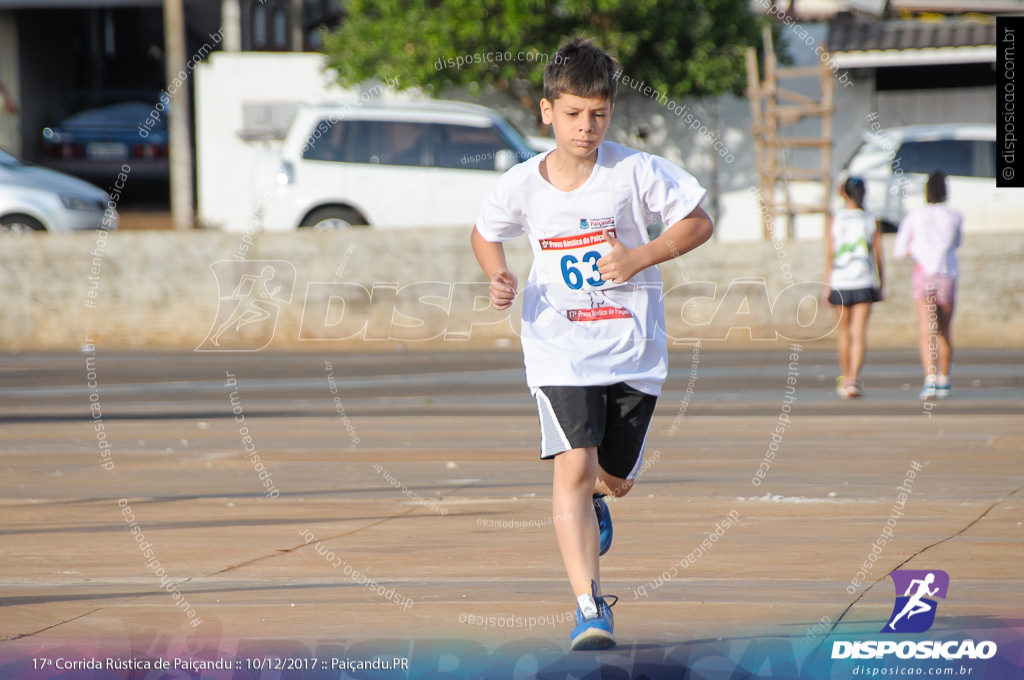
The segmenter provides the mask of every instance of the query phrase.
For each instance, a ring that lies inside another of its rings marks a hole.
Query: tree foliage
[[[751,13],[748,0],[348,0],[347,15],[338,29],[323,36],[327,65],[337,71],[339,83],[348,87],[367,80],[398,80],[399,90],[417,86],[438,97],[446,87],[492,85],[524,100],[539,98],[544,63],[568,37],[586,35],[619,60],[626,76],[643,81],[674,98],[741,92],[745,84],[744,47],[760,45],[761,26],[770,21],[764,16]]]

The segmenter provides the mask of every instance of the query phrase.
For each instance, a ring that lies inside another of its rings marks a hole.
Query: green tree
[[[748,0],[349,0],[343,25],[323,37],[327,66],[336,70],[340,84],[347,87],[372,79],[397,79],[399,89],[418,87],[438,97],[446,87],[492,85],[532,106],[540,96],[544,62],[569,36],[588,35],[619,60],[626,76],[639,79],[676,99],[689,95],[702,96],[729,92],[740,93],[746,83],[743,48],[760,45],[761,26],[771,21],[764,15],[751,14]]]

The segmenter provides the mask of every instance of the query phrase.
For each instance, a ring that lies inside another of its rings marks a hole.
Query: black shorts
[[[876,287],[868,287],[858,289],[846,290],[832,289],[828,298],[828,302],[833,305],[840,306],[850,306],[867,302],[872,303],[879,302],[881,298],[880,290]]]
[[[658,398],[621,383],[605,386],[562,386],[542,387],[536,392],[542,432],[541,459],[550,459],[567,450],[596,446],[598,450],[598,463],[608,474],[623,479],[633,479],[641,467],[647,434]]]

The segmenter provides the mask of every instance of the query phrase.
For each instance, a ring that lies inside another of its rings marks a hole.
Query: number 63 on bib
[[[569,289],[575,291],[585,291],[602,290],[622,285],[626,282],[617,283],[603,280],[597,266],[597,261],[612,251],[612,247],[606,240],[602,232],[594,232],[563,237],[539,239],[542,264],[552,282],[561,282]],[[611,229],[610,234],[615,237],[615,230]]]

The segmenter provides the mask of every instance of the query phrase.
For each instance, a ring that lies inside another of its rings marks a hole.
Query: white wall
[[[95,232],[55,234],[42,238],[10,238],[0,250],[0,289],[8,292],[0,309],[0,346],[6,351],[76,350],[87,335],[105,349],[190,349],[199,346],[233,308],[231,295],[244,273],[255,274],[269,264],[281,276],[265,306],[269,319],[227,336],[244,340],[276,326],[271,348],[316,351],[397,349],[390,336],[410,343],[436,336],[436,343],[445,342],[443,332],[469,332],[469,323],[504,322],[473,327],[470,339],[476,348],[508,347],[522,309],[497,312],[479,304],[476,295],[486,296],[487,282],[474,259],[466,228],[412,229],[391,230],[385,240],[372,230],[259,234],[246,252],[247,262],[230,261],[239,250],[239,235],[207,231],[117,230],[104,239],[102,273],[97,277],[90,252],[98,246]],[[778,246],[772,243],[711,243],[660,267],[665,283],[666,328],[671,339],[700,338],[716,344],[726,338],[740,346],[773,346],[750,338],[775,338],[776,330],[792,338],[811,338],[828,333],[836,319],[826,306],[801,305],[805,293],[818,298],[824,255],[820,241],[805,240]],[[1019,347],[1024,331],[1024,234],[980,234],[967,239],[958,253],[960,273],[956,327],[958,345],[969,347]],[[871,347],[912,347],[918,339],[910,296],[912,261],[889,259],[894,237],[885,236],[887,300],[872,310]],[[508,243],[509,267],[524,278],[533,255],[524,238]],[[349,341],[329,342],[343,327],[355,334]],[[259,349],[262,343],[225,345],[239,349]],[[81,303],[95,291],[95,310]],[[300,330],[309,321],[314,333],[304,337]],[[448,350],[470,345],[449,339]]]

